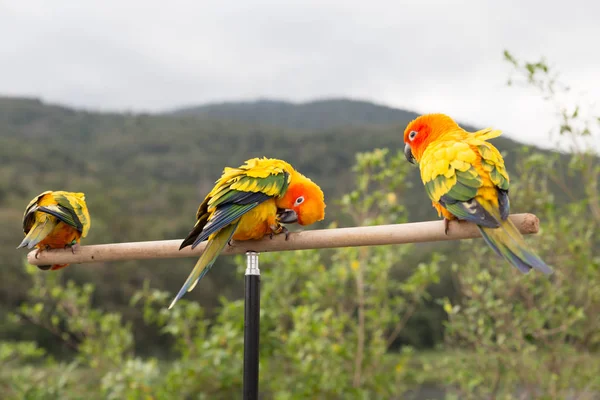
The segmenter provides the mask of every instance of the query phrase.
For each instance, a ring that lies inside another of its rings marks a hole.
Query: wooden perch
[[[260,240],[239,242],[235,241],[224,249],[222,255],[240,254],[250,250],[260,252],[367,246],[443,241],[482,237],[474,224],[465,222],[451,222],[448,236],[444,232],[444,224],[442,220],[402,224],[315,230],[291,233],[287,242],[284,235],[278,235],[271,239],[267,237]],[[30,264],[37,265],[46,265],[72,263],[87,263],[143,259],[199,257],[207,242],[202,243],[193,250],[189,247],[179,250],[182,239],[173,240],[122,243],[79,246],[73,255],[71,249],[55,249],[42,251],[35,259],[36,250],[30,252],[27,257]],[[536,234],[539,230],[539,220],[534,214],[515,214],[510,217],[522,234]]]

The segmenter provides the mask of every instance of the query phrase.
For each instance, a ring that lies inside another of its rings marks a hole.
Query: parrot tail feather
[[[502,220],[499,228],[478,227],[486,243],[499,255],[503,257],[523,273],[528,273],[531,269],[535,269],[550,275],[553,271],[545,262],[529,249],[522,236],[510,219]]]
[[[171,309],[180,298],[187,292],[193,290],[196,285],[206,274],[210,269],[223,249],[231,238],[239,223],[235,223],[220,230],[214,237],[209,239],[208,244],[185,282],[173,300],[168,309]]]
[[[28,249],[32,249],[36,245],[47,237],[48,233],[49,235],[55,227],[57,223],[55,220],[45,219],[44,222],[36,223],[23,240],[17,248],[27,247]]]

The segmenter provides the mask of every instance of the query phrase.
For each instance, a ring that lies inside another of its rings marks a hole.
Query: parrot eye
[[[305,197],[302,196],[298,197],[295,201],[294,206],[297,206],[303,203],[304,202],[304,198]]]
[[[411,131],[408,136],[411,141],[417,136],[417,132],[415,131]]]

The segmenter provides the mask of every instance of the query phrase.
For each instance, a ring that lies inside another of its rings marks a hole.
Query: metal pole
[[[260,311],[260,284],[259,253],[252,251],[246,252],[247,258],[247,268],[245,272],[245,312],[244,335],[244,366],[243,389],[243,400],[258,400],[259,372],[259,333]]]

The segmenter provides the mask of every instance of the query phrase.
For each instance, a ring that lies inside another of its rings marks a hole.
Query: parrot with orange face
[[[426,191],[439,215],[444,217],[446,235],[449,221],[455,219],[473,222],[477,225],[486,243],[499,255],[503,257],[520,271],[526,274],[533,268],[547,274],[552,273],[552,269],[533,252],[527,246],[521,234],[509,218],[509,177],[500,152],[487,140],[500,136],[500,131],[489,128],[473,132],[467,132],[448,116],[443,114],[429,114],[421,116],[410,122],[404,132],[405,156],[409,162],[419,164],[421,176]]]
[[[214,187],[199,207],[196,216],[197,221],[193,229],[183,241],[180,250],[191,245],[192,249],[203,241],[208,239],[207,245],[191,273],[169,307],[170,310],[185,293],[191,291],[204,275],[209,271],[219,254],[231,239],[240,241],[258,239],[268,235],[272,238],[274,234],[284,233],[287,241],[289,231],[281,224],[286,223],[297,223],[301,225],[309,225],[324,219],[325,209],[324,195],[319,186],[297,171],[288,163],[282,160],[265,158],[252,158],[237,168],[226,167]]]
[[[33,198],[26,208],[23,218],[23,228],[26,236],[17,248],[26,247],[30,249],[34,246],[38,248],[36,255],[43,250],[70,247],[73,252],[82,237],[86,237],[91,225],[91,221],[84,194],[64,191],[46,191]],[[65,267],[70,264],[51,265],[37,266],[42,270],[57,270]]]

